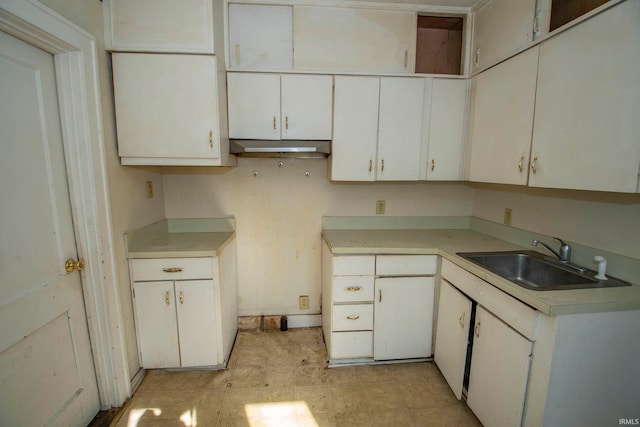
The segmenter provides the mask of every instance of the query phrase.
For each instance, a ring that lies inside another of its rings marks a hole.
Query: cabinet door
[[[178,55],[114,53],[112,57],[119,155],[123,157],[152,158],[207,159],[220,158],[220,138],[217,89],[216,57],[201,55]]]
[[[467,400],[468,405],[484,425],[500,427],[517,426],[521,424],[532,347],[532,343],[511,328],[481,306],[477,306],[475,321],[473,348]]]
[[[470,300],[446,281],[442,279],[440,287],[437,321],[437,326],[434,361],[442,373],[457,398],[461,400],[466,359],[472,304]]]
[[[245,4],[229,4],[229,64],[231,68],[287,70],[292,68],[293,56],[293,31],[292,6],[257,5]]]
[[[333,76],[307,75],[290,75],[282,74],[281,79],[282,129],[282,139],[323,140],[331,140],[332,131]]]
[[[230,138],[279,140],[281,136],[280,125],[280,74],[227,73],[228,97],[229,133]]]
[[[413,73],[415,69],[416,35],[416,14],[412,12],[368,9],[304,6],[294,6],[294,68],[300,70],[328,70],[378,72]]]
[[[640,163],[640,86],[637,81],[640,74],[640,29],[638,25],[640,13],[640,2],[629,1],[620,4],[543,43],[540,49],[540,56],[533,136],[532,157],[536,162],[532,165],[529,182],[530,186],[604,191],[638,192],[638,174]]]
[[[380,97],[378,143],[378,167],[375,178],[380,181],[393,180],[418,180],[420,175],[420,165],[422,141],[422,127],[424,100],[424,86],[425,82],[423,78],[383,77],[380,81]]]
[[[196,53],[214,53],[213,20],[213,0],[182,0],[178,2],[171,0],[108,0],[105,4],[105,12],[108,16],[107,35],[106,41],[110,48],[121,51],[189,52]]]
[[[433,277],[406,277],[402,278],[376,278],[375,286],[374,360],[388,360],[427,357],[431,356],[433,309],[433,301],[434,281]]]
[[[220,344],[219,327],[217,319],[214,285],[213,280],[196,280],[192,281],[175,281],[175,289],[177,304],[178,327],[182,367],[216,365],[223,363],[219,356]]]
[[[174,290],[174,284],[170,280],[160,282],[134,282],[134,300],[139,348],[140,361],[143,368],[164,368],[180,366],[180,359]]]
[[[378,131],[378,110],[380,83],[380,79],[375,77],[363,77],[335,76],[334,125],[331,161],[331,179],[335,181],[373,181],[375,177],[377,141]]]
[[[473,14],[473,70],[479,70],[492,65],[525,47],[533,40],[533,24],[536,11],[536,0],[491,0]]]
[[[426,176],[426,180],[460,180],[462,176],[462,161],[463,157],[467,104],[467,90],[468,84],[466,80],[458,79],[433,79],[431,96],[430,119],[428,138],[428,152]]]
[[[537,46],[472,78],[473,113],[470,126],[471,136],[471,152],[469,177],[470,181],[527,185],[528,169],[532,133],[538,56]]]

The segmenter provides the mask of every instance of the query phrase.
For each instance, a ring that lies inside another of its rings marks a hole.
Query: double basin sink
[[[534,251],[522,251],[477,252],[458,253],[458,255],[524,288],[541,291],[613,287],[630,286],[630,283],[610,277],[606,280],[595,279],[596,271],[575,268],[571,265],[565,265],[559,262]]]

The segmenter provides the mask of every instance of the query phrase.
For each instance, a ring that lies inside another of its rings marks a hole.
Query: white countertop
[[[443,257],[512,296],[547,315],[557,315],[630,310],[640,310],[640,286],[636,285],[624,287],[567,290],[537,291],[526,289],[512,282],[490,272],[457,255],[456,252],[473,252],[529,249],[480,233],[466,229],[416,229],[366,230],[324,229],[323,236],[334,255],[363,254],[435,254]]]
[[[221,219],[173,220],[164,220],[125,234],[126,258],[173,258],[217,256],[227,243],[235,238],[234,223],[232,219],[225,218]]]

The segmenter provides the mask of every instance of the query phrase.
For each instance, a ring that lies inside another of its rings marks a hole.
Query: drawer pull
[[[464,329],[464,324],[466,313],[467,312],[463,312],[461,316],[460,315],[459,323],[462,329]]]
[[[346,288],[347,291],[356,292],[361,290],[363,288],[360,286],[350,286]]]
[[[170,268],[162,268],[163,272],[168,273],[175,273],[182,272],[183,270],[183,268],[179,267],[172,267]]]
[[[170,295],[168,291],[167,291],[165,295],[165,301],[166,305],[170,305]]]
[[[347,319],[350,320],[357,320],[361,317],[358,315],[350,315],[352,316],[347,316]]]

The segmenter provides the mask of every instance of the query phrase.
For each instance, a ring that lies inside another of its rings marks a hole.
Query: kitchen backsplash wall
[[[474,185],[473,216],[502,224],[505,208],[513,209],[512,226],[518,228],[550,236],[558,236],[571,242],[600,249],[640,260],[640,194],[605,193],[526,188],[507,186],[492,186]]]
[[[321,236],[323,216],[375,216],[376,200],[386,200],[386,216],[467,216],[471,214],[472,190],[464,185],[453,184],[399,183],[354,184],[335,184],[327,180],[327,160],[269,159],[239,158],[238,168],[225,170],[201,168],[199,174],[191,170],[165,168],[164,182],[166,218],[190,218],[234,215],[236,219],[239,277],[239,316],[246,316],[276,314],[312,314],[320,312],[321,273]],[[298,295],[310,295],[310,310],[298,310]]]

